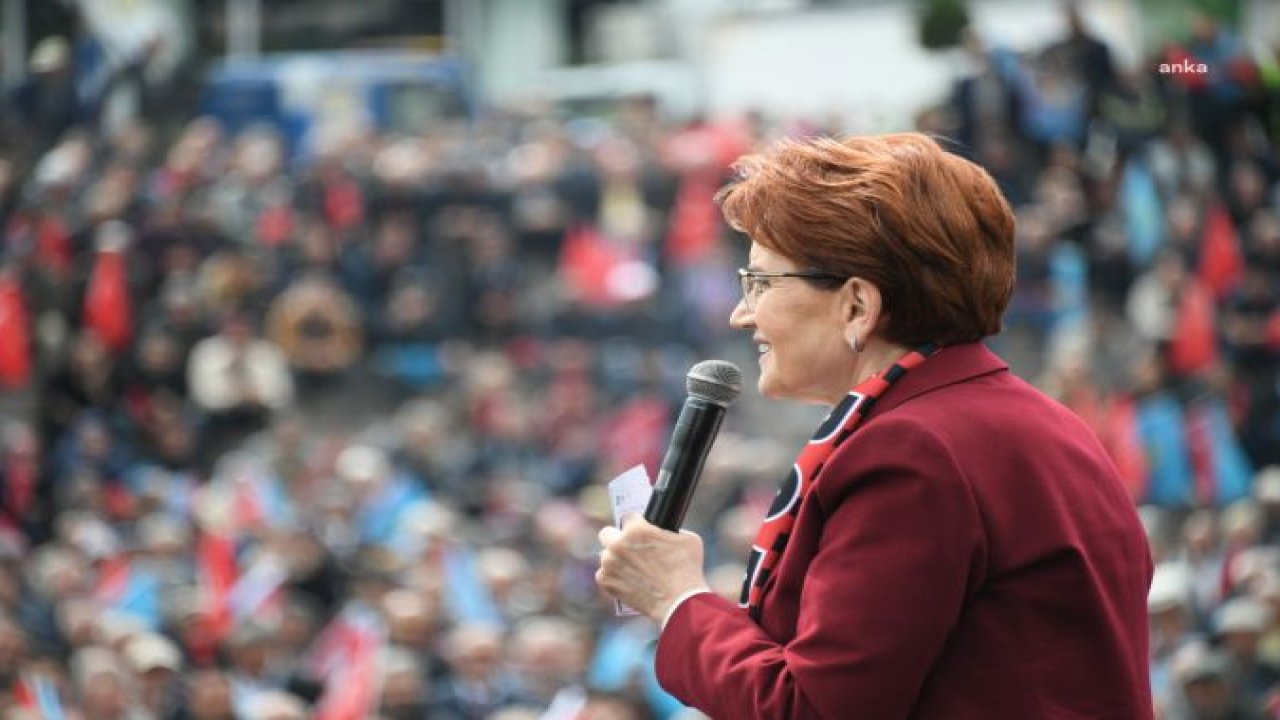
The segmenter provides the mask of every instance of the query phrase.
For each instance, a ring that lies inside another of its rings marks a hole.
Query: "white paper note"
[[[620,528],[624,517],[632,513],[643,514],[647,506],[653,490],[647,471],[643,465],[636,465],[615,478],[608,484],[608,488],[615,524]],[[621,616],[638,615],[637,611],[615,600],[615,614]]]

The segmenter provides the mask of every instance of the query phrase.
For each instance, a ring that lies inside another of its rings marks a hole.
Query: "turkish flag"
[[[1198,270],[1198,275],[1203,284],[1218,298],[1222,298],[1229,294],[1241,281],[1244,270],[1244,260],[1237,234],[1231,219],[1225,208],[1220,204],[1216,204],[1209,209],[1201,241],[1201,251]]]
[[[1148,492],[1148,465],[1138,424],[1136,409],[1132,400],[1128,398],[1117,398],[1111,403],[1107,431],[1106,446],[1119,473],[1122,481],[1130,496],[1136,503],[1141,502]]]
[[[127,279],[124,254],[121,249],[100,249],[95,260],[84,302],[84,326],[96,332],[100,340],[115,354],[124,353],[130,346],[134,329],[132,308]]]
[[[0,388],[15,389],[26,387],[30,383],[32,367],[30,348],[30,335],[27,315],[20,285],[15,273],[7,269],[0,272]]]
[[[72,261],[72,252],[70,234],[64,222],[58,217],[50,215],[37,219],[35,233],[35,252],[36,264],[58,276],[64,276],[70,269]]]
[[[325,681],[325,690],[318,702],[313,717],[317,720],[364,720],[376,704],[378,689],[378,653],[384,642],[384,631],[378,618],[370,612],[349,607],[338,614],[320,634],[309,654],[308,666],[312,673]]]
[[[211,634],[219,639],[229,632],[234,621],[230,600],[230,596],[237,579],[237,572],[234,543],[229,536],[218,533],[204,533],[199,539],[197,549],[197,569],[203,609],[209,621]]]
[[[1218,360],[1218,350],[1215,326],[1215,308],[1210,294],[1193,278],[1188,278],[1179,302],[1174,334],[1169,347],[1169,362],[1171,370],[1179,375],[1190,375],[1206,369]]]
[[[1197,503],[1206,506],[1211,506],[1215,503],[1216,497],[1213,467],[1213,448],[1208,434],[1204,416],[1195,408],[1188,408],[1185,429],[1187,448],[1193,474],[1192,483]]]
[[[596,307],[617,305],[619,301],[609,283],[610,275],[624,262],[628,259],[622,249],[609,242],[599,230],[590,225],[580,225],[567,230],[559,262],[559,274],[567,286],[572,289],[574,297],[585,304]]]
[[[130,584],[131,578],[131,563],[129,558],[125,553],[121,553],[103,560],[98,572],[97,582],[94,591],[95,598],[108,605],[115,605],[125,594]]]

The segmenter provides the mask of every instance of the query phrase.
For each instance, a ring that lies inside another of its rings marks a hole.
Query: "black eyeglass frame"
[[[756,298],[752,294],[749,284],[758,279],[769,279],[793,277],[815,280],[822,280],[843,283],[848,277],[828,272],[813,270],[787,271],[762,271],[739,268],[737,271],[739,276],[744,300],[749,310],[753,310]]]

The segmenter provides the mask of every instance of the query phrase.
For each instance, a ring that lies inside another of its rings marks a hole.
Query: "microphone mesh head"
[[[721,360],[707,360],[695,364],[687,374],[686,384],[689,395],[726,407],[740,394],[742,387],[742,374],[739,368],[732,363]]]

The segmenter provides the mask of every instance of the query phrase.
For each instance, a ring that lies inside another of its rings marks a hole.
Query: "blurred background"
[[[989,169],[1018,211],[1018,289],[995,347],[1018,372],[1081,414],[1111,452],[1146,525],[1158,566],[1151,593],[1151,680],[1163,720],[1280,718],[1280,4],[1269,0],[913,0],[0,0],[0,711],[8,718],[638,719],[697,718],[655,686],[652,623],[616,615],[594,586],[597,529],[611,518],[604,483],[638,462],[656,470],[692,363],[713,356],[738,362],[753,388],[758,369],[750,339],[727,329],[748,244],[724,227],[711,200],[736,156],[783,136],[925,130]],[[822,411],[764,402],[749,388],[730,411],[691,512],[716,590],[736,599],[748,546],[782,475]]]

